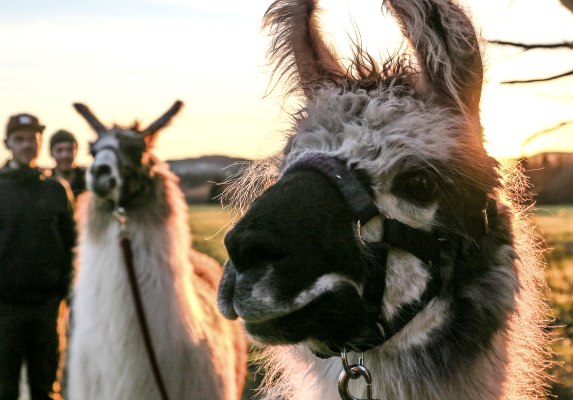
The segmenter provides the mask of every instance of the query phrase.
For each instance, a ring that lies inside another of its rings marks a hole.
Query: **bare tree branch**
[[[535,44],[518,42],[498,40],[489,40],[488,42],[492,44],[498,45],[518,47],[526,51],[534,49],[557,49],[562,48],[573,49],[573,41],[569,41],[557,43]],[[564,73],[552,76],[541,78],[537,78],[524,80],[520,80],[502,81],[501,84],[523,84],[549,81],[573,75],[573,70]]]
[[[544,82],[554,80],[565,77],[573,75],[573,70],[557,75],[556,75],[543,78],[539,78],[522,80],[519,80],[503,81],[499,83],[503,84],[524,84],[540,82]]]
[[[541,44],[531,44],[519,42],[506,41],[500,40],[488,40],[488,43],[498,45],[518,47],[526,51],[534,49],[549,49],[566,48],[573,49],[573,41],[562,42]]]
[[[562,128],[568,125],[572,125],[573,124],[573,120],[569,121],[565,121],[558,124],[554,126],[537,132],[528,137],[522,142],[520,147],[522,149],[528,144],[539,137],[547,134]]]
[[[562,5],[567,8],[567,9],[573,13],[573,0],[561,0]]]

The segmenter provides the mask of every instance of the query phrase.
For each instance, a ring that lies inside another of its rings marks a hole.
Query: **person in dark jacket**
[[[35,164],[44,128],[35,116],[28,114],[20,114],[10,117],[7,127],[5,143],[13,156],[0,170],[0,400],[17,400],[19,395],[19,377],[23,361],[27,364],[28,380],[32,400],[43,400],[52,399],[59,359],[57,321],[60,303],[67,297],[72,277],[73,249],[76,239],[76,232],[71,205],[64,188],[58,181],[46,179]]]
[[[50,153],[57,165],[51,171],[52,177],[59,179],[64,179],[67,183],[72,191],[74,200],[82,193],[86,190],[85,169],[77,166],[75,163],[75,159],[77,152],[77,141],[75,137],[71,132],[62,129],[55,132],[50,139]]]

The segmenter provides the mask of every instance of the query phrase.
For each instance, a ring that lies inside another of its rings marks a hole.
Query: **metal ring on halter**
[[[354,365],[350,366],[349,373],[348,375],[344,369],[339,377],[338,386],[339,394],[342,400],[374,400],[372,396],[372,379],[371,375],[369,371],[365,366],[358,365]],[[361,399],[354,397],[349,391],[349,387],[348,387],[350,379],[357,379],[362,376],[366,382],[366,399]]]
[[[357,398],[350,394],[348,385],[350,380],[354,380],[363,377],[366,382],[366,386],[367,398],[363,400],[372,400],[372,378],[369,370],[364,365],[364,353],[360,353],[359,364],[348,365],[348,361],[346,348],[341,350],[341,358],[343,366],[343,370],[339,377],[338,384],[339,394],[342,400],[362,400]]]
[[[119,222],[120,226],[120,235],[124,237],[127,233],[127,218],[125,209],[122,207],[117,207],[113,212],[113,217]]]
[[[484,231],[486,234],[489,233],[489,222],[488,218],[487,207],[482,210],[481,209],[483,219],[483,223]]]
[[[343,367],[344,372],[345,372],[348,374],[350,374],[350,367],[348,363],[347,355],[347,351],[346,348],[343,348],[341,352],[341,359]]]
[[[361,222],[359,219],[357,222],[357,231],[358,237],[361,243],[364,244],[364,242],[362,238],[362,234],[361,229],[362,229]]]
[[[344,371],[348,374],[352,374],[351,369],[352,366],[348,364],[348,353],[345,347],[341,351],[341,360],[343,365]],[[364,354],[365,353],[361,352],[359,357],[359,361],[358,365],[360,366],[364,366]],[[351,378],[355,379],[357,377],[355,376]]]

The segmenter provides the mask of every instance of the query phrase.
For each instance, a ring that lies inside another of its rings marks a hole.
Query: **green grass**
[[[194,248],[209,255],[222,264],[227,258],[227,253],[223,244],[223,239],[225,234],[228,229],[231,218],[230,214],[217,205],[195,205],[190,207],[189,214],[189,223],[192,234]]]
[[[573,400],[573,206],[555,206],[539,208],[535,212],[535,219],[539,231],[543,236],[547,245],[546,259],[547,263],[546,277],[548,285],[551,289],[549,299],[555,320],[552,332],[554,340],[552,344],[554,359],[557,363],[552,369],[551,373],[556,379],[554,394],[561,400]]]
[[[548,267],[546,271],[546,278],[551,291],[549,297],[550,304],[555,318],[552,331],[554,340],[552,345],[554,353],[554,360],[559,363],[552,368],[551,373],[558,383],[554,386],[554,394],[559,394],[559,400],[573,400],[573,206],[553,206],[535,209],[534,215],[539,231],[546,240],[548,249],[546,256]],[[210,205],[190,206],[189,223],[192,231],[194,247],[198,250],[210,255],[221,263],[226,260],[227,254],[222,242],[225,233],[228,229],[231,216],[219,206]]]
[[[189,225],[191,230],[193,241],[193,247],[197,250],[209,255],[222,264],[225,262],[228,257],[223,242],[224,235],[229,228],[232,218],[228,211],[222,209],[220,205],[194,205],[189,207]],[[253,391],[259,382],[261,377],[257,374],[255,365],[251,362],[249,365],[249,369],[243,394],[242,400],[248,400],[252,398]],[[250,356],[253,356],[253,351]]]
[[[573,206],[567,205],[565,206],[547,206],[536,209],[534,213],[535,217],[540,232],[548,242],[573,242]]]

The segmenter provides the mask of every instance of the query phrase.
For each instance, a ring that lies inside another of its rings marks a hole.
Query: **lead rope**
[[[120,225],[120,243],[124,259],[124,264],[126,269],[138,320],[144,341],[149,361],[151,365],[153,374],[162,400],[169,400],[169,398],[161,374],[154,349],[152,344],[149,326],[147,321],[135,272],[133,261],[133,254],[130,240],[127,234],[127,217],[124,208],[119,207],[114,210],[113,215]]]
[[[342,349],[341,354],[341,358],[343,369],[338,380],[338,386],[339,394],[342,400],[377,400],[372,398],[372,379],[370,371],[364,366],[364,353],[361,353],[358,364],[349,365],[347,355],[346,349]],[[366,389],[367,399],[359,399],[350,394],[348,385],[351,379],[355,380],[362,377],[366,382]]]

